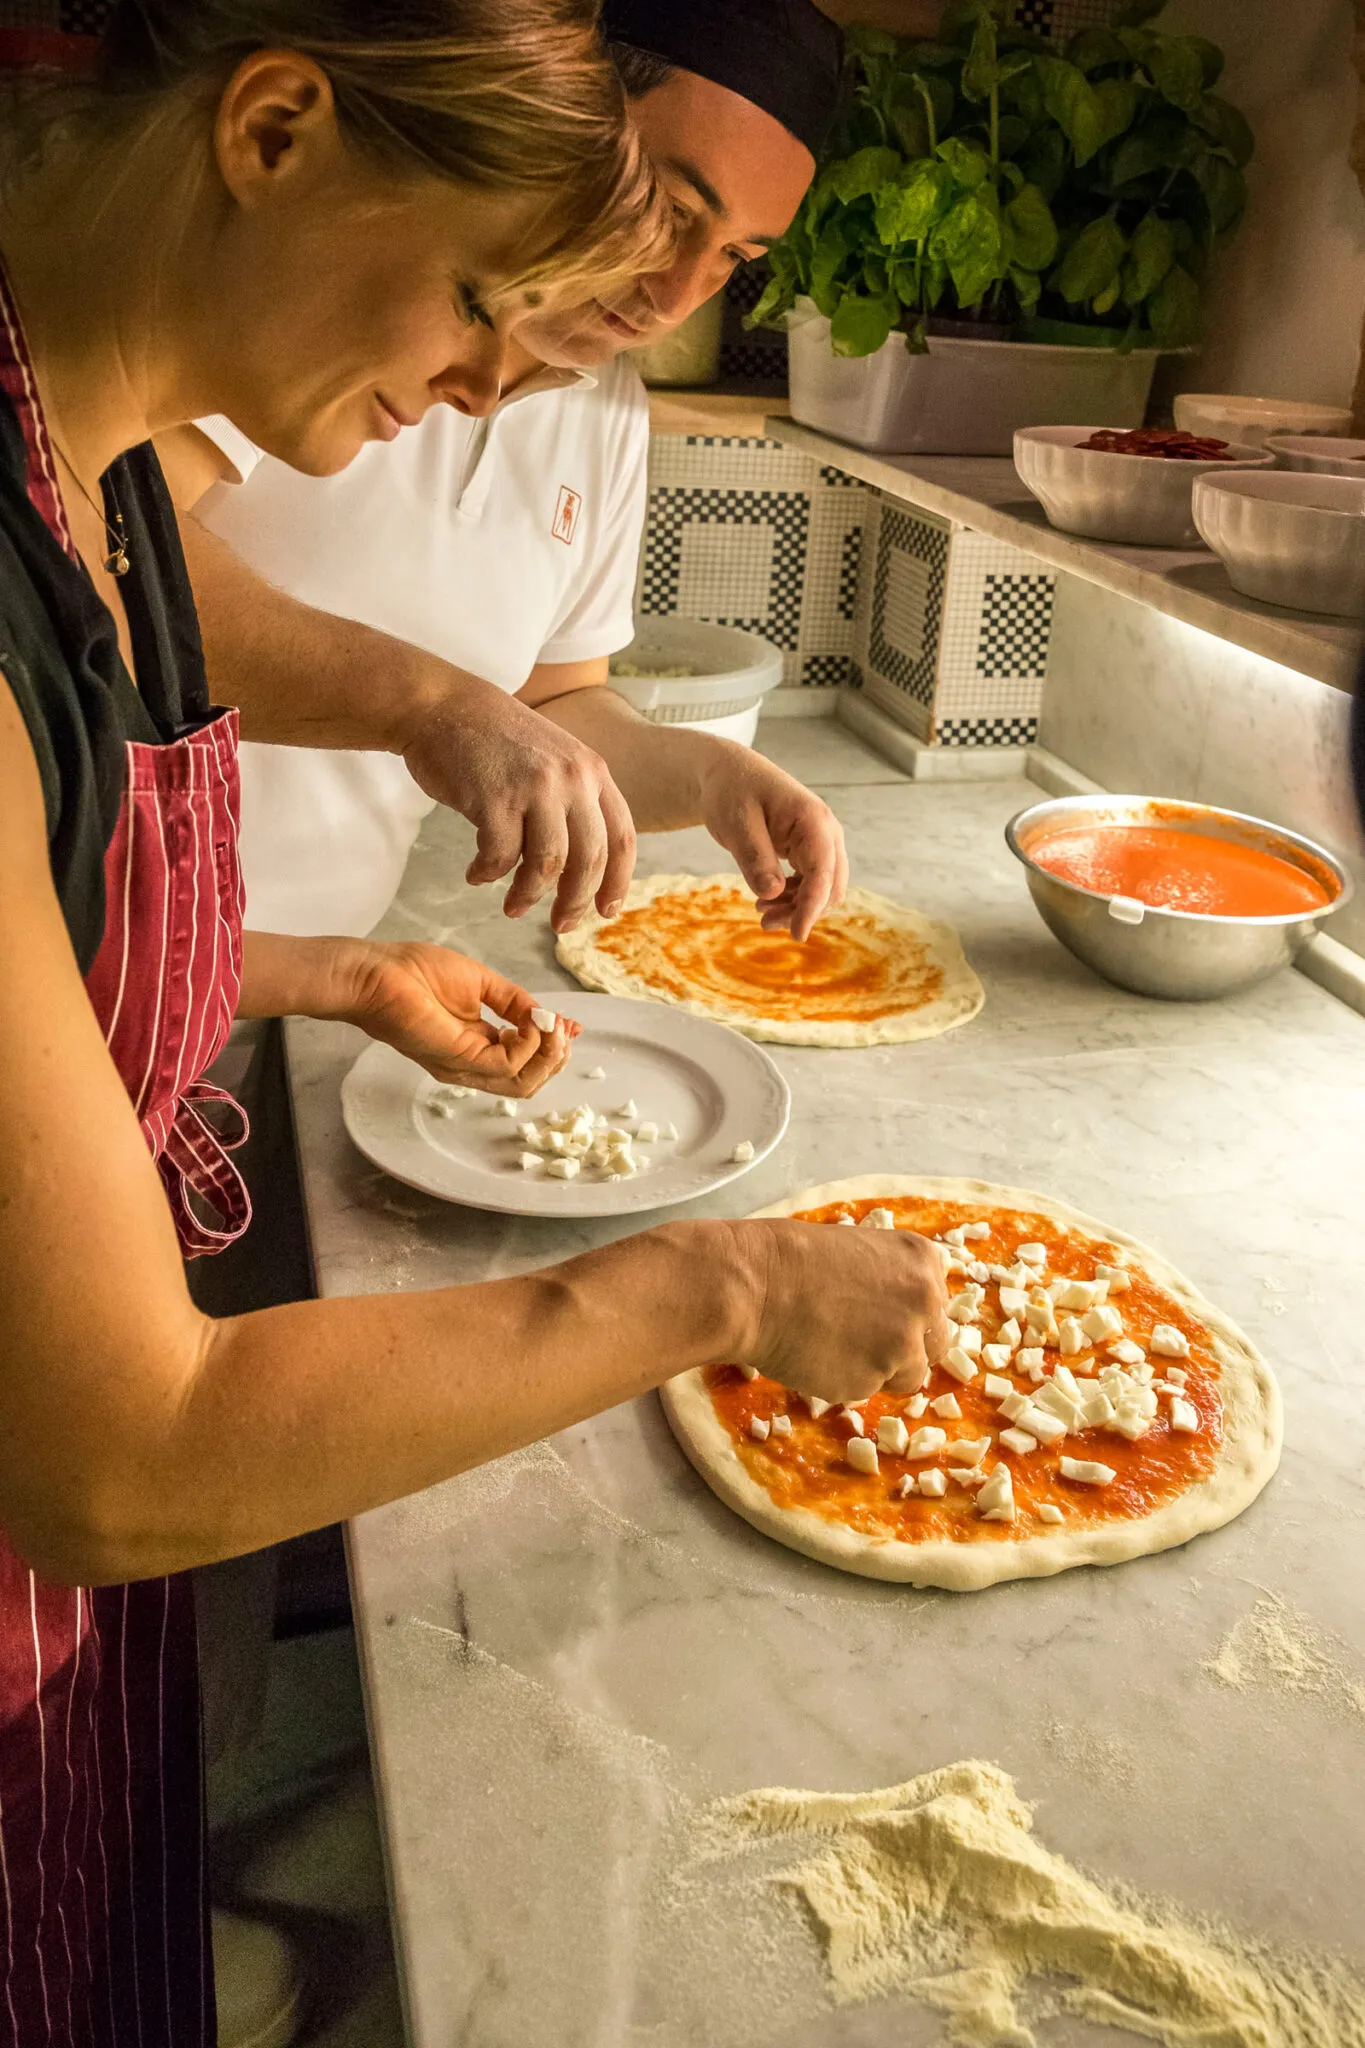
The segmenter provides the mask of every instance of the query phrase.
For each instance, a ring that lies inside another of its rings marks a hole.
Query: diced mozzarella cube
[[[1106,1427],[1113,1421],[1115,1414],[1114,1406],[1101,1386],[1092,1384],[1085,1390],[1083,1402],[1083,1416],[1086,1427]]]
[[[1000,1404],[1000,1414],[1010,1423],[1016,1422],[1032,1409],[1028,1395],[1016,1390],[1012,1390]]]
[[[750,1419],[749,1428],[749,1435],[756,1441],[762,1442],[768,1439],[770,1432],[770,1421],[766,1418],[756,1416]]]
[[[570,1157],[554,1157],[549,1160],[546,1169],[548,1175],[559,1179],[568,1180],[577,1177],[580,1171],[580,1163],[578,1159]]]
[[[914,1395],[906,1402],[906,1412],[913,1419],[918,1419],[925,1413],[928,1405],[928,1396],[921,1392]]]
[[[1041,1408],[1035,1403],[1030,1403],[1016,1420],[1017,1426],[1024,1428],[1047,1447],[1063,1439],[1067,1431],[1067,1425],[1063,1419]]]
[[[983,1347],[981,1355],[984,1364],[989,1367],[992,1375],[1001,1375],[1010,1369],[1013,1354],[1008,1346],[1000,1344],[988,1344]]]
[[[943,1429],[931,1426],[922,1426],[909,1438],[906,1456],[917,1459],[936,1455],[947,1443],[947,1434]]]
[[[1152,1330],[1148,1343],[1149,1352],[1165,1357],[1185,1358],[1189,1356],[1189,1342],[1184,1333],[1174,1326],[1164,1323],[1157,1323]]]
[[[790,1416],[786,1414],[779,1414],[772,1417],[771,1432],[774,1437],[791,1437],[793,1430],[793,1426]]]
[[[1058,1307],[1070,1311],[1086,1311],[1094,1305],[1097,1297],[1096,1284],[1068,1278],[1060,1283],[1054,1298]]]
[[[426,1107],[429,1113],[435,1117],[444,1119],[453,1116],[454,1112],[453,1105],[444,1098],[433,1096],[427,1100]]]
[[[660,1138],[668,1142],[676,1142],[680,1136],[675,1124],[670,1121],[662,1126],[660,1130]]]
[[[984,1480],[985,1474],[979,1467],[948,1467],[948,1475],[952,1480],[965,1487],[980,1485]]]
[[[649,1144],[657,1142],[659,1135],[658,1125],[651,1121],[644,1121],[639,1124],[636,1135],[637,1142]]]
[[[967,1384],[977,1377],[978,1367],[972,1356],[960,1345],[953,1345],[941,1362],[943,1369],[962,1384]]]
[[[853,1227],[855,1221],[852,1217],[844,1215],[836,1218],[835,1221],[837,1225],[842,1226]]]
[[[886,1454],[900,1456],[905,1454],[909,1436],[904,1420],[898,1415],[889,1415],[880,1419],[876,1426],[876,1440],[879,1450]]]
[[[534,1172],[541,1166],[541,1158],[539,1154],[529,1151],[519,1154],[519,1164],[522,1172]]]
[[[935,1469],[922,1472],[918,1475],[918,1489],[921,1495],[932,1498],[939,1498],[946,1494],[947,1480],[943,1472]]]
[[[1040,1277],[1038,1271],[1027,1263],[1016,1260],[1015,1264],[1006,1271],[1003,1283],[1027,1291],[1038,1286]]]
[[[976,1220],[963,1227],[963,1234],[966,1240],[973,1241],[983,1241],[991,1236],[991,1225],[983,1220]]]
[[[1015,1368],[1030,1374],[1043,1372],[1045,1364],[1044,1352],[1041,1347],[1025,1346],[1019,1349],[1015,1355]]]
[[[952,1298],[948,1306],[947,1313],[950,1319],[959,1323],[973,1323],[979,1320],[982,1305],[980,1298],[967,1289]]]
[[[1059,1324],[1059,1348],[1063,1356],[1074,1356],[1089,1347],[1089,1341],[1079,1321],[1073,1316],[1065,1316]]]
[[[624,1119],[635,1120],[639,1113],[634,1099],[629,1099],[612,1113]]]
[[[1018,1348],[1022,1342],[1022,1329],[1017,1319],[1011,1315],[1001,1326],[996,1334],[996,1342],[1012,1351]]]
[[[1062,1522],[1064,1518],[1061,1509],[1052,1503],[1041,1503],[1037,1510],[1039,1520],[1049,1524],[1057,1524]]]
[[[1056,1417],[1069,1429],[1077,1429],[1082,1425],[1083,1415],[1080,1405],[1052,1381],[1045,1380],[1037,1389],[1033,1396],[1036,1405],[1045,1412]]]
[[[534,1145],[540,1135],[538,1127],[534,1121],[518,1123],[518,1132],[523,1141],[528,1145]]]
[[[1080,1400],[1081,1389],[1070,1369],[1060,1363],[1054,1370],[1052,1377],[1053,1384],[1062,1389],[1073,1401]]]
[[[1020,1455],[1025,1455],[1036,1449],[1038,1440],[1021,1428],[1013,1427],[1000,1432],[999,1442],[1008,1449]]]
[[[519,1112],[519,1106],[516,1100],[508,1097],[502,1097],[497,1100],[495,1107],[497,1113],[508,1119],[517,1119]]]
[[[1056,1346],[1059,1342],[1059,1332],[1053,1316],[1050,1302],[1036,1303],[1030,1302],[1027,1312],[1027,1326],[1029,1334],[1036,1341],[1045,1345]]]
[[[1145,1363],[1145,1355],[1140,1346],[1130,1339],[1125,1337],[1109,1344],[1107,1348],[1110,1357],[1122,1365],[1131,1367]]]
[[[540,1033],[550,1033],[554,1031],[558,1020],[555,1012],[537,1006],[531,1010],[531,1022]]]
[[[972,1324],[965,1324],[958,1327],[957,1344],[972,1357],[980,1357],[983,1346],[983,1337],[980,1328]]]
[[[1199,1412],[1193,1403],[1178,1394],[1172,1401],[1169,1420],[1171,1429],[1176,1432],[1191,1433],[1198,1430],[1200,1422]]]
[[[759,1376],[758,1368],[743,1363],[736,1368],[746,1381],[751,1381]]]
[[[970,1279],[980,1285],[986,1284],[989,1279],[989,1267],[982,1261],[975,1259],[968,1261],[965,1270]]]
[[[748,1140],[743,1140],[736,1144],[730,1156],[730,1163],[747,1164],[753,1160],[755,1153],[755,1148],[752,1142]]]
[[[874,1207],[861,1219],[864,1226],[880,1229],[895,1229],[895,1220],[893,1212],[885,1207]]]
[[[1110,1294],[1117,1294],[1128,1290],[1131,1286],[1131,1274],[1122,1267],[1102,1264],[1096,1266],[1096,1277],[1106,1282]]]
[[[841,1416],[849,1422],[854,1435],[860,1437],[865,1434],[865,1425],[863,1417],[857,1408],[845,1406],[840,1409]]]
[[[1074,1459],[1064,1455],[1058,1463],[1061,1476],[1078,1483],[1100,1486],[1109,1484],[1116,1476],[1115,1470],[1101,1463]]]
[[[944,1231],[942,1238],[943,1242],[959,1249],[964,1245],[967,1233],[966,1226],[956,1226]]]
[[[929,1404],[937,1415],[945,1419],[961,1419],[961,1408],[956,1396],[950,1391],[933,1399]]]
[[[603,1081],[607,1078],[605,1070],[600,1065],[587,1071],[584,1078],[597,1082]]]
[[[609,1177],[629,1177],[635,1175],[638,1165],[629,1153],[622,1150],[609,1153],[604,1169]]]
[[[820,1419],[830,1408],[832,1404],[828,1401],[813,1395],[803,1395],[802,1397],[813,1419]]]
[[[976,1500],[977,1509],[984,1519],[1013,1521],[1016,1513],[1010,1469],[1007,1465],[996,1464],[978,1493]]]
[[[999,1299],[1002,1312],[1008,1317],[1017,1317],[1025,1315],[1028,1305],[1028,1296],[1024,1290],[1016,1287],[1002,1284],[999,1291]]]
[[[948,1445],[946,1455],[961,1467],[972,1467],[978,1465],[992,1445],[990,1435],[984,1435],[978,1438],[956,1438]]]
[[[1038,1243],[1027,1243],[1017,1246],[1015,1254],[1016,1259],[1034,1268],[1046,1267],[1047,1259],[1047,1247]]]
[[[856,1436],[850,1439],[846,1447],[846,1457],[850,1466],[858,1472],[869,1475],[876,1475],[879,1470],[879,1461],[876,1447],[872,1441],[863,1436]]]
[[[566,1148],[566,1142],[563,1133],[557,1130],[549,1130],[545,1135],[545,1143],[549,1152],[556,1155],[563,1154]]]
[[[1149,1432],[1151,1425],[1149,1419],[1138,1410],[1127,1405],[1119,1409],[1112,1427],[1130,1441],[1137,1441]]]
[[[893,1498],[904,1499],[917,1490],[917,1476],[912,1473],[905,1473],[897,1482],[892,1490]]]
[[[1003,1375],[988,1371],[982,1385],[988,1397],[997,1400],[1002,1400],[1015,1392],[1013,1381]]]
[[[1184,1387],[1187,1383],[1188,1375],[1185,1370],[1175,1367],[1167,1367],[1165,1376],[1168,1383]]]
[[[1106,1303],[1091,1308],[1081,1320],[1081,1328],[1095,1343],[1120,1337],[1123,1333],[1123,1321],[1119,1311]]]

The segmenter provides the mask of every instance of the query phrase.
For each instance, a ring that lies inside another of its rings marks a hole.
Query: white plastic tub
[[[789,374],[792,414],[797,421],[878,453],[902,454],[1010,455],[1016,430],[1031,426],[1068,425],[1081,418],[1103,427],[1132,428],[1142,425],[1159,352],[1015,342],[930,337],[928,354],[911,355],[900,334],[893,334],[880,350],[865,358],[836,358],[829,345],[829,322],[817,314],[803,319],[798,311],[789,328]]]
[[[756,633],[674,614],[640,617],[632,643],[612,658],[608,685],[651,722],[678,725],[753,745],[763,696],[781,683],[783,667],[781,650]],[[637,676],[617,674],[618,662],[650,671],[687,670],[688,674],[651,673]]]

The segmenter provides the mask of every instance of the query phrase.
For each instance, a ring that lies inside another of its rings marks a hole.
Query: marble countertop
[[[767,420],[767,431],[785,445],[811,455],[901,500],[1021,548],[1054,568],[1065,570],[1334,687],[1353,690],[1363,645],[1360,622],[1312,612],[1298,612],[1249,598],[1232,587],[1222,561],[1205,549],[1177,550],[1104,543],[1053,528],[1039,502],[1025,489],[1010,458],[881,454],[850,445],[778,414]]]
[[[730,1513],[690,1471],[651,1396],[487,1468],[362,1518],[349,1531],[354,1600],[411,2037],[417,2048],[914,2048],[942,2039],[942,2022],[916,2005],[831,2006],[814,1937],[772,1888],[724,1896],[687,1869],[680,1827],[693,1801],[761,1785],[872,1788],[963,1757],[990,1758],[1014,1774],[1048,1844],[1095,1872],[1224,1918],[1245,1934],[1326,1943],[1365,1970],[1365,1693],[1365,1571],[1365,1324],[1360,1277],[1365,1167],[1365,1021],[1295,972],[1217,1006],[1164,1006],[1108,989],[1061,949],[1036,918],[1000,832],[1032,784],[912,784],[838,729],[771,727],[773,752],[792,745],[845,821],[857,880],[954,920],[988,994],[972,1025],[930,1043],[853,1052],[774,1049],[794,1092],[792,1128],[776,1154],[711,1205],[736,1214],[814,1182],[878,1168],[969,1175],[1047,1189],[1161,1247],[1263,1347],[1282,1381],[1288,1415],[1285,1461],[1267,1493],[1231,1527],[1148,1561],[957,1597],[854,1580],[776,1547]],[[338,1083],[363,1042],[348,1028],[294,1022],[288,1042],[308,1209],[323,1293],[422,1288],[525,1270],[607,1238],[612,1223],[549,1224],[461,1211],[387,1180],[351,1149],[340,1126]],[[564,986],[543,921],[514,926],[461,882],[469,835],[439,814],[415,854],[389,931],[426,934],[479,952],[532,987]],[[1228,1690],[1204,1666],[1265,1595],[1278,1596],[1321,1648],[1327,1689],[1301,1695],[1271,1681]],[[700,830],[642,842],[643,870],[721,866]],[[1113,2043],[1082,2021],[1054,2021],[1048,2044]]]

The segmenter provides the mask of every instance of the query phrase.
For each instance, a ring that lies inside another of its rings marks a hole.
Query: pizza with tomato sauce
[[[826,912],[803,944],[784,931],[764,932],[755,900],[736,875],[701,876],[659,875],[632,884],[622,913],[610,922],[593,916],[557,942],[557,958],[584,986],[622,996],[662,1001],[725,1023],[756,1040],[847,1048],[934,1036],[974,1017],[985,994],[951,926],[866,890],[850,889],[840,907]]]
[[[797,1393],[755,1372],[722,1363],[683,1374],[661,1390],[666,1414],[685,1452],[714,1491],[760,1530],[806,1555],[862,1575],[960,1590],[1092,1564],[1112,1564],[1170,1547],[1229,1521],[1251,1503],[1277,1467],[1281,1442],[1280,1394],[1266,1363],[1235,1325],[1153,1250],[1043,1195],[972,1181],[872,1176],[821,1186],[761,1212],[834,1227],[911,1228],[934,1242],[944,1263],[955,1341],[917,1394],[884,1393],[840,1407]]]

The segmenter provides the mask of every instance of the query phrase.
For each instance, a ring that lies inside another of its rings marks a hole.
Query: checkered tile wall
[[[848,680],[857,600],[865,488],[855,480],[769,440],[745,438],[654,436],[650,448],[649,508],[635,604],[640,614],[676,612],[760,631],[783,650],[785,685],[831,689]]]

